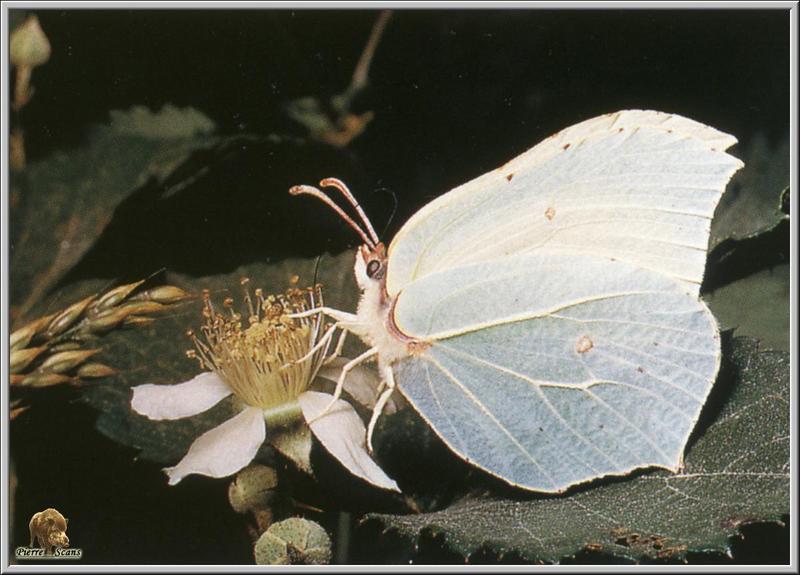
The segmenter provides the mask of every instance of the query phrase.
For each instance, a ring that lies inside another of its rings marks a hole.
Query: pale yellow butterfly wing
[[[389,295],[394,295],[410,283],[429,274],[465,264],[491,260],[508,255],[539,250],[586,254],[622,259],[684,282],[696,296],[703,276],[711,218],[728,180],[743,163],[723,151],[735,143],[735,138],[692,120],[660,112],[628,110],[595,118],[566,129],[495,170],[454,189],[425,206],[404,225],[390,245],[387,284]]]

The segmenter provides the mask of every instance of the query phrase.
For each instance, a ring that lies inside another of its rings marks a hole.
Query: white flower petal
[[[165,420],[178,419],[204,412],[232,393],[230,389],[215,372],[204,372],[190,380],[180,384],[164,385],[145,384],[133,387],[133,395],[131,401],[131,406],[133,410],[153,420]]]
[[[241,413],[203,434],[194,441],[185,457],[174,467],[163,469],[169,475],[169,485],[175,485],[188,474],[199,474],[217,478],[228,476],[240,470],[253,460],[265,438],[265,425],[262,409],[255,407],[247,407]]]
[[[353,474],[379,487],[395,491],[400,491],[395,481],[389,478],[368,454],[365,443],[366,430],[362,421],[350,404],[342,400],[338,400],[325,416],[310,423],[311,430],[327,450]],[[305,418],[309,421],[324,410],[333,399],[332,395],[320,392],[308,391],[300,395],[298,399]]]
[[[348,372],[343,388],[351,397],[362,405],[370,409],[374,408],[377,397],[377,390],[380,383],[380,378],[376,370],[365,365],[358,365]],[[317,376],[337,384],[342,368],[351,359],[344,357],[340,357],[332,360],[318,371]],[[395,398],[399,398],[398,394],[393,394],[385,406],[383,412],[385,414],[391,414],[396,412],[398,408]]]

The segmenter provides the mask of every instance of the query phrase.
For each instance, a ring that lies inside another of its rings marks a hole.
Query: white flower
[[[153,420],[174,420],[202,413],[232,394],[240,401],[242,410],[229,420],[203,434],[194,441],[185,457],[176,465],[165,469],[172,486],[191,473],[223,478],[235,473],[250,463],[265,440],[269,428],[304,418],[323,446],[354,474],[379,487],[399,491],[397,486],[369,456],[364,442],[365,432],[363,422],[349,403],[339,399],[326,416],[313,420],[333,400],[330,394],[308,390],[317,373],[326,378],[336,377],[330,366],[321,371],[327,350],[325,345],[311,354],[325,327],[322,314],[304,318],[290,318],[288,314],[305,311],[321,303],[321,293],[317,289],[291,290],[284,296],[264,296],[260,290],[255,291],[255,301],[245,292],[249,313],[244,326],[242,315],[233,312],[233,299],[225,299],[225,313],[215,311],[207,291],[204,295],[204,324],[201,338],[189,331],[196,348],[187,354],[197,359],[205,371],[187,382],[173,385],[146,384],[134,387],[131,402],[133,410]],[[353,380],[363,388],[365,373]]]

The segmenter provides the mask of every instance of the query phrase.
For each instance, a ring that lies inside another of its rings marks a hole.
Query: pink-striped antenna
[[[356,211],[366,229],[366,231],[355,221],[327,195],[319,189],[308,185],[297,185],[290,188],[289,193],[294,196],[303,194],[310,195],[320,200],[331,208],[352,228],[356,231],[363,240],[366,245],[373,249],[378,245],[379,239],[369,219],[347,186],[339,179],[330,177],[321,180],[320,187],[332,187],[338,190],[343,195]]]

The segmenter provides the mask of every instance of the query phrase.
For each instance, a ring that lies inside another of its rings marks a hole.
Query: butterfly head
[[[360,220],[360,224],[353,219],[326,194],[319,189],[312,186],[300,185],[292,187],[289,191],[291,195],[310,195],[320,200],[331,208],[352,228],[357,232],[363,241],[357,253],[354,271],[359,288],[364,291],[374,286],[383,287],[385,283],[387,259],[385,246],[379,239],[369,219],[351,192],[343,182],[335,178],[325,178],[320,183],[320,187],[333,187],[341,193],[357,213]]]
[[[378,285],[383,286],[385,282],[387,263],[386,251],[384,244],[379,242],[374,246],[364,245],[360,246],[356,254],[354,270],[356,281],[360,289],[363,291],[374,285]]]

